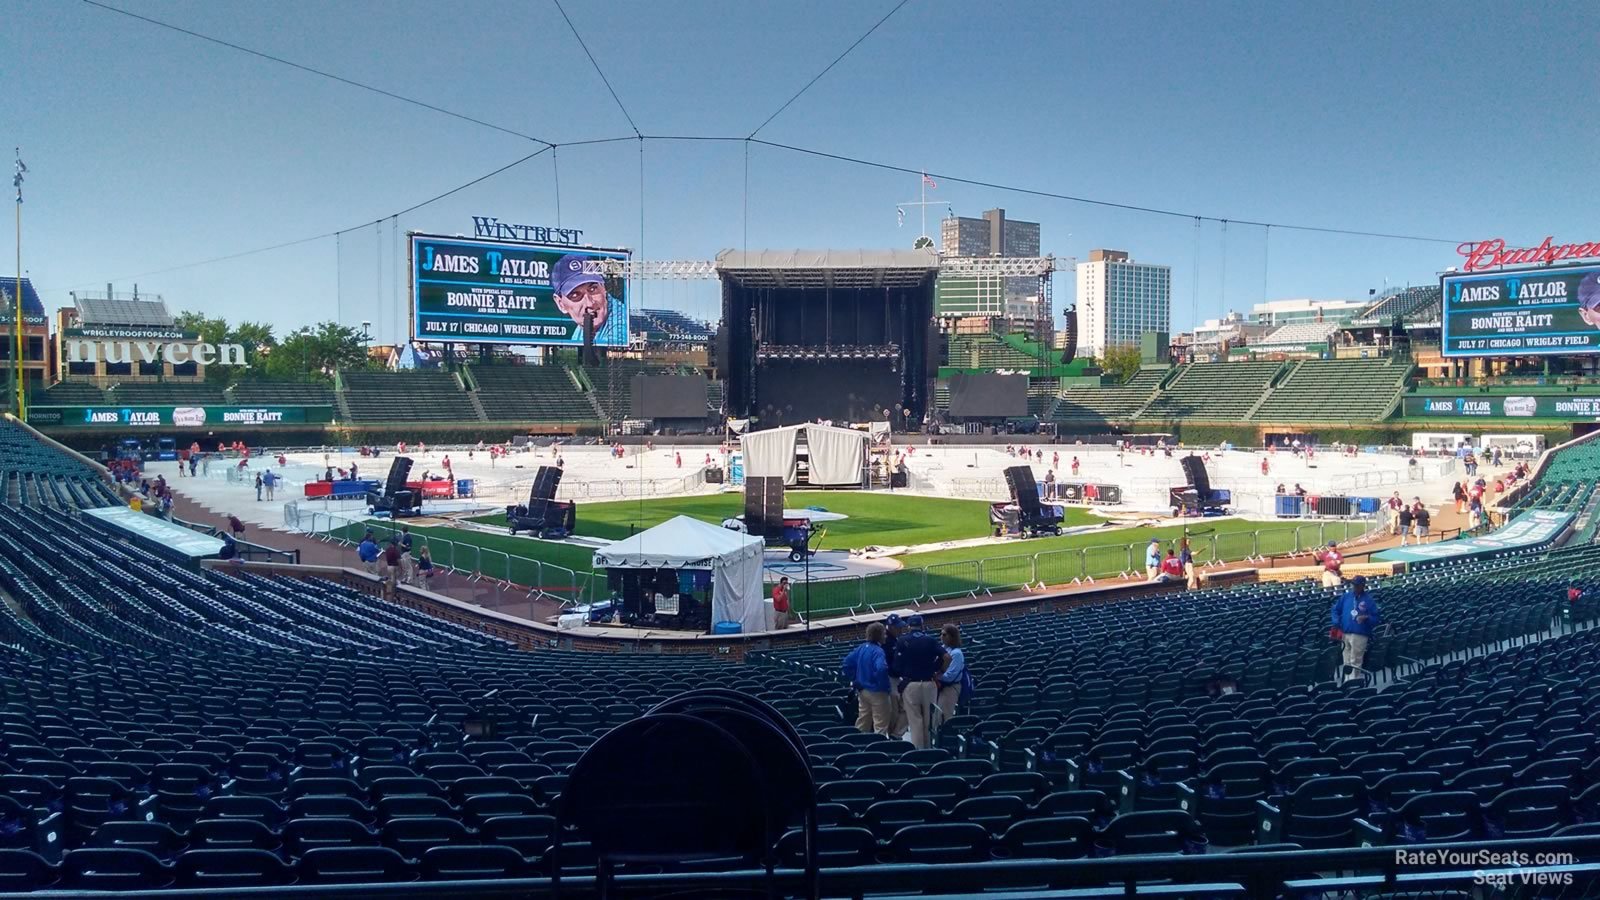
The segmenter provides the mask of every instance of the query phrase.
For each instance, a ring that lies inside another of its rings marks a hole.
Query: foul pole
[[[20,156],[20,148],[16,148],[14,184],[16,191],[16,280],[14,300],[13,342],[12,351],[14,364],[11,370],[14,387],[14,404],[16,417],[21,420],[26,421],[25,394],[25,383],[23,363],[23,352],[24,346],[23,329],[22,262],[21,226],[23,176],[28,171]]]

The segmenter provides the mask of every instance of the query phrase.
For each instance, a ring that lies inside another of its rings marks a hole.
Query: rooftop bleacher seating
[[[1434,284],[1393,289],[1379,298],[1356,316],[1354,321],[1375,323],[1381,325],[1388,324],[1397,316],[1406,322],[1423,321],[1438,322],[1442,307],[1442,295],[1440,285]]]
[[[154,405],[195,405],[220,404],[224,402],[222,388],[216,385],[200,382],[124,382],[113,385],[107,392],[108,403]]]
[[[1285,325],[1276,329],[1262,338],[1258,343],[1265,346],[1311,344],[1326,342],[1339,328],[1338,324],[1323,322],[1300,322]]]
[[[1167,420],[1193,419],[1241,422],[1284,366],[1282,362],[1268,361],[1198,363],[1187,365],[1138,416],[1143,420]]]
[[[1295,363],[1290,374],[1273,387],[1265,400],[1252,416],[1253,421],[1281,422],[1318,421],[1357,422],[1378,420],[1387,415],[1398,401],[1411,368],[1408,364],[1387,359],[1307,360]]]
[[[1097,423],[1125,419],[1141,408],[1149,401],[1169,370],[1162,368],[1140,369],[1124,384],[1085,387],[1073,386],[1059,390],[1059,400],[1049,412],[1049,418],[1053,421],[1068,423]]]
[[[285,382],[241,381],[230,386],[226,392],[232,403],[239,404],[298,405],[332,405],[335,401],[332,386],[322,382]]]
[[[329,580],[188,568],[88,529],[60,508],[8,496],[0,517],[0,727],[0,891],[260,888],[311,897],[327,883],[355,880],[368,897],[390,882],[594,873],[593,847],[553,848],[563,790],[587,747],[661,701],[697,687],[722,687],[767,701],[793,724],[811,762],[824,867],[956,863],[980,873],[1016,870],[1016,861],[1137,855],[1140,867],[1221,848],[1411,846],[1458,839],[1489,850],[1494,843],[1592,828],[1600,809],[1600,628],[1572,629],[1600,618],[1600,547],[1590,545],[1442,566],[1376,583],[1388,629],[1373,641],[1366,668],[1397,676],[1385,686],[1331,683],[1339,648],[1326,639],[1331,592],[1311,582],[1264,583],[1050,609],[966,623],[963,644],[978,691],[925,749],[854,729],[854,700],[837,667],[853,640],[755,652],[744,663],[717,655],[516,650],[504,641]],[[0,471],[93,471],[16,427],[0,426]],[[1307,896],[1325,893],[1280,871],[1263,895],[1220,885],[1162,884],[1162,896]],[[649,869],[671,874],[717,869],[718,861],[659,859]],[[1100,900],[1125,891],[1088,892],[1093,870],[1064,873],[1077,898]],[[791,830],[773,848],[784,866],[797,865],[805,839]],[[1580,869],[1579,897],[1595,888],[1595,872]],[[644,795],[653,788],[608,775]],[[1569,604],[1567,586],[1587,593]]]
[[[648,309],[636,309],[630,317],[630,329],[636,334],[643,335],[647,343],[666,342],[677,342],[695,344],[709,343],[714,333],[711,326],[674,310]]]
[[[558,365],[474,366],[472,375],[477,385],[476,394],[489,420],[507,422],[583,422],[596,420],[595,409],[574,380],[569,370]]]
[[[458,421],[477,418],[455,374],[436,370],[389,372],[348,372],[341,375],[344,397],[352,422]]]

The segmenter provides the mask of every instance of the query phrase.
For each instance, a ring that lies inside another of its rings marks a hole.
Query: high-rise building
[[[1169,334],[1171,329],[1171,267],[1133,261],[1126,251],[1094,249],[1088,259],[1076,266],[1078,333],[1078,357],[1102,358],[1107,347],[1138,345],[1143,334],[1150,332]]]
[[[1039,279],[1023,277],[1007,278],[958,277],[940,278],[936,291],[936,315],[947,318],[966,317],[1004,318],[1032,325],[1039,317],[1041,304]],[[969,257],[1038,257],[1040,253],[1040,227],[1038,223],[1007,219],[1003,208],[985,211],[981,218],[949,216],[941,222],[941,251],[944,256]]]

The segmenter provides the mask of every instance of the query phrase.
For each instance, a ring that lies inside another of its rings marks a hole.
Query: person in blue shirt
[[[370,531],[357,547],[358,556],[367,572],[374,575],[378,574],[377,562],[379,555],[379,549]]]
[[[947,624],[941,630],[941,639],[947,655],[946,662],[938,676],[937,705],[941,714],[941,722],[952,717],[962,694],[964,682],[968,679],[962,646],[962,637],[959,627],[954,624]]]
[[[883,650],[885,627],[882,623],[872,623],[867,627],[864,642],[846,655],[841,664],[841,673],[850,680],[857,693],[858,707],[857,728],[863,732],[874,732],[887,736],[892,723],[890,696],[891,688],[888,663]]]
[[[1331,624],[1342,632],[1343,659],[1346,680],[1353,680],[1363,677],[1362,665],[1373,632],[1383,623],[1376,599],[1368,590],[1365,577],[1357,575],[1351,579],[1347,590],[1337,598],[1331,610]]]
[[[923,616],[913,615],[906,620],[911,632],[899,640],[894,667],[907,725],[907,739],[918,749],[925,749],[930,746],[930,713],[937,699],[938,677],[948,664],[949,658],[944,648],[936,638],[925,631]]]

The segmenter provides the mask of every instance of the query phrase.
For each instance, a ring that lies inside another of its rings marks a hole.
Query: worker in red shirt
[[[1168,547],[1165,557],[1160,565],[1160,581],[1181,581],[1185,580],[1184,566],[1172,547]]]
[[[1335,541],[1329,541],[1326,550],[1319,555],[1323,568],[1321,582],[1324,587],[1339,588],[1342,584],[1342,555],[1339,551]]]
[[[779,629],[787,628],[790,623],[791,613],[790,582],[788,576],[783,576],[773,589],[772,598],[775,615],[775,627]]]

